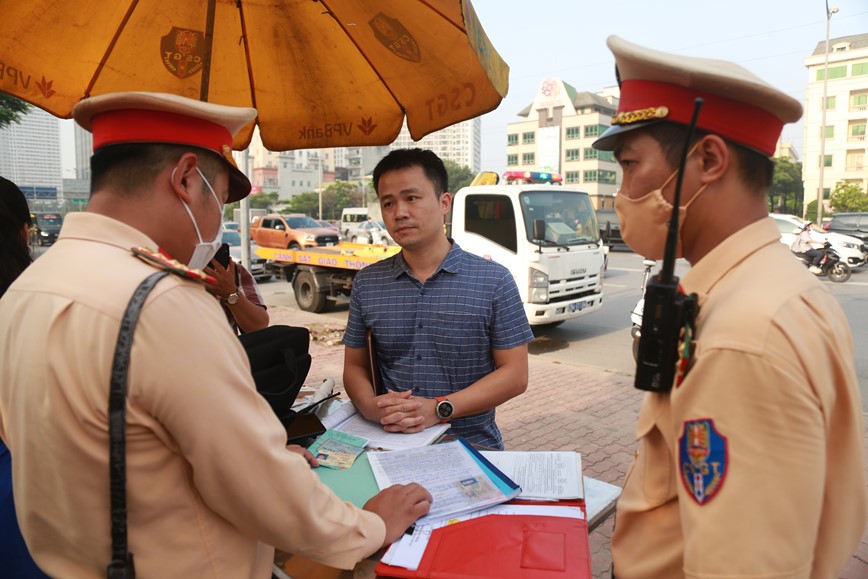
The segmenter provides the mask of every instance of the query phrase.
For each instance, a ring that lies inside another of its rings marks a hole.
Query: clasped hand
[[[413,397],[411,391],[398,392],[389,390],[387,393],[376,398],[376,405],[381,414],[380,422],[386,432],[396,432],[411,433],[418,432],[439,422],[436,417],[434,400],[429,398]]]

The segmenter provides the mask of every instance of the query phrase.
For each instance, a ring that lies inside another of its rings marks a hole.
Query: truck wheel
[[[316,313],[322,312],[325,308],[327,300],[324,292],[319,292],[316,287],[313,274],[308,271],[299,271],[295,278],[293,286],[295,299],[301,310]]]

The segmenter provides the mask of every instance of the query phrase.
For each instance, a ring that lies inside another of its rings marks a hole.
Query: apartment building
[[[544,79],[532,103],[517,114],[527,120],[507,124],[507,170],[547,171],[561,173],[564,184],[578,185],[590,195],[598,209],[611,208],[621,180],[621,171],[612,153],[593,149],[591,144],[611,125],[611,117],[616,113],[618,104],[617,89],[610,88],[600,93],[581,92],[558,78]]]
[[[469,167],[473,175],[483,169],[481,165],[481,118],[477,117],[445,128],[423,137],[420,141],[413,141],[405,122],[400,133],[390,147],[391,150],[416,147],[431,150],[444,160],[450,160],[461,166]]]
[[[19,123],[14,123],[0,130],[0,174],[18,185],[34,206],[34,200],[53,203],[62,200],[62,180],[59,119],[44,111],[32,106],[27,113],[22,116]]]
[[[805,103],[803,175],[806,205],[817,198],[820,187],[820,167],[823,167],[823,195],[828,209],[828,196],[838,182],[858,184],[868,192],[868,166],[866,162],[866,127],[868,123],[868,34],[861,34],[829,39],[827,94],[825,104],[825,125],[823,121],[823,96],[826,42],[820,41],[811,55],[804,59],[809,75]],[[825,144],[821,157],[821,143]]]

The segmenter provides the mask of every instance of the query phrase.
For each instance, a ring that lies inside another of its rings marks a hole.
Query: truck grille
[[[339,241],[339,238],[337,234],[332,235],[330,234],[328,235],[320,235],[316,237],[316,243],[320,246],[324,246],[337,245]]]
[[[577,298],[595,294],[600,292],[601,288],[599,284],[599,274],[595,274],[565,279],[550,281],[549,290],[549,303],[572,300]]]

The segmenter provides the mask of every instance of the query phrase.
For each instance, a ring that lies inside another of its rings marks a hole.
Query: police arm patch
[[[727,438],[716,430],[713,419],[706,419],[684,421],[682,434],[679,440],[679,466],[681,479],[688,494],[700,505],[704,505],[713,499],[721,490],[727,474],[728,460]]]

